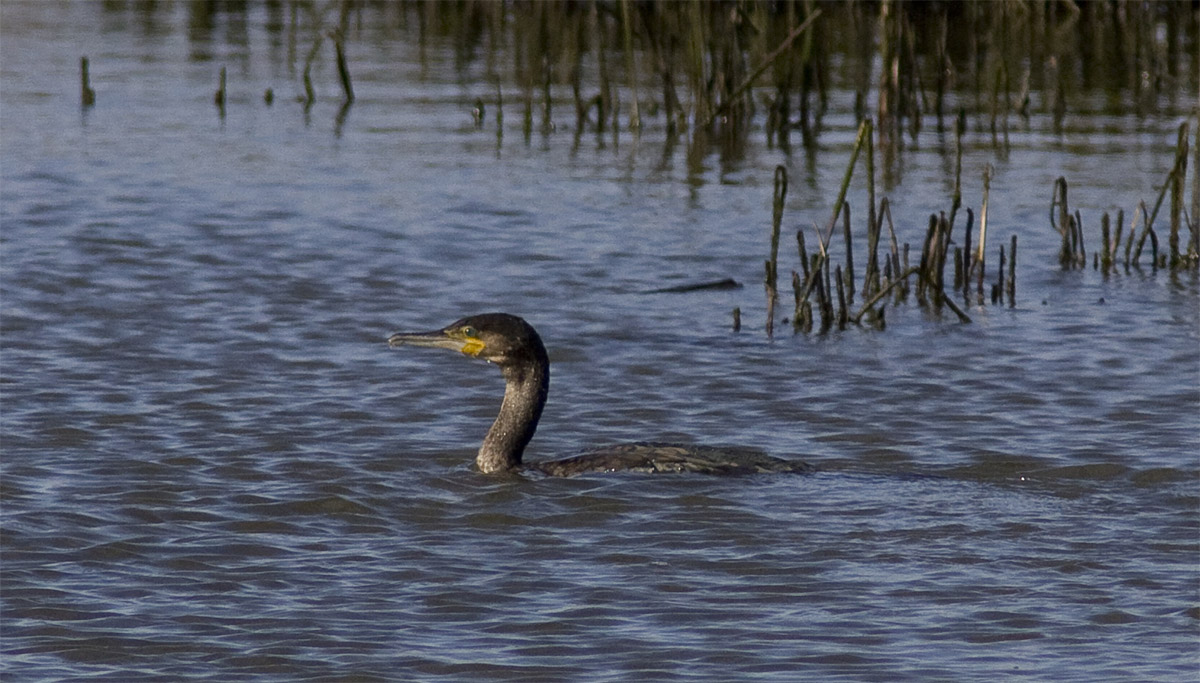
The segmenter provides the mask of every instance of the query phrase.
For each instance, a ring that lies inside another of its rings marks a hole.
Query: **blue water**
[[[766,338],[761,273],[768,246],[774,166],[791,171],[780,271],[796,268],[794,230],[826,222],[855,135],[851,91],[836,90],[819,147],[786,154],[752,133],[742,155],[691,153],[650,118],[642,135],[574,135],[569,99],[556,108],[556,130],[524,139],[516,103],[498,137],[492,104],[482,129],[471,118],[472,103],[495,92],[489,79],[456,71],[454,45],[439,38],[418,51],[415,34],[365,25],[349,44],[357,101],[340,120],[337,79],[329,58],[317,66],[320,99],[308,113],[262,7],[247,12],[246,41],[194,35],[177,5],[141,16],[103,4],[5,3],[0,28],[0,448],[0,616],[5,680],[733,680],[971,680],[1003,674],[1030,680],[1186,680],[1200,667],[1200,462],[1200,287],[1196,271],[1082,269],[1062,271],[1047,216],[1054,177],[1066,175],[1094,246],[1101,213],[1153,201],[1170,165],[1180,110],[1140,117],[1083,114],[1058,135],[1042,115],[1015,129],[1002,152],[981,129],[967,134],[963,202],[979,211],[983,167],[992,164],[989,253],[1019,235],[1016,306],[959,300],[971,324],[908,299],[888,306],[885,326],[795,335],[781,319]],[[480,475],[470,465],[504,387],[494,367],[433,351],[386,348],[390,331],[433,328],[487,309],[526,316],[547,342],[553,367],[550,402],[527,458],[552,458],[604,443],[643,440],[749,445],[817,465],[817,475],[736,477],[607,475],[535,480]],[[918,251],[928,213],[948,208],[954,144],[930,131],[903,151],[889,187],[898,237]],[[732,277],[744,288],[650,295],[649,289]],[[90,56],[97,105],[79,109],[78,55]],[[223,118],[211,101],[220,64],[228,65],[230,96]],[[856,180],[850,199],[857,225],[865,214],[865,185]],[[779,318],[792,312],[787,285]]]

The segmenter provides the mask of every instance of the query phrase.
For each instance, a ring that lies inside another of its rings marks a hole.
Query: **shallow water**
[[[964,166],[965,203],[978,206],[983,165],[995,166],[990,224],[997,243],[1019,234],[1017,306],[970,305],[968,326],[908,302],[889,307],[887,328],[793,336],[787,324],[765,339],[760,280],[767,247],[774,165],[791,169],[785,233],[826,219],[853,140],[852,94],[838,94],[819,148],[787,155],[752,135],[742,158],[690,154],[650,125],[641,137],[573,137],[567,105],[558,132],[524,141],[514,113],[503,136],[473,126],[469,107],[493,86],[457,74],[452,44],[428,44],[423,65],[412,42],[372,34],[351,46],[358,100],[340,122],[331,65],[317,75],[324,97],[307,115],[291,98],[297,88],[252,10],[247,45],[189,35],[179,11],[163,10],[152,27],[101,5],[5,4],[2,27],[2,358],[3,676],[8,680],[356,679],[569,680],[808,678],[825,680],[970,679],[1001,672],[1036,680],[1180,680],[1198,669],[1200,289],[1195,272],[1060,270],[1047,214],[1053,178],[1065,174],[1095,242],[1100,212],[1152,200],[1170,165],[1179,110],[1141,118],[1088,114],[1060,137],[1036,118],[998,155],[984,132],[969,134]],[[818,465],[817,475],[733,477],[612,475],[536,481],[482,476],[469,466],[503,389],[495,368],[430,350],[389,350],[383,340],[395,329],[427,329],[484,309],[525,315],[547,340],[554,369],[550,403],[528,457],[543,458],[628,439],[751,445]],[[930,133],[904,151],[890,194],[901,239],[918,244],[928,212],[948,206],[953,144]],[[654,295],[646,290],[731,277],[744,289]],[[78,109],[78,54],[91,56],[97,106]],[[230,64],[230,102],[223,120],[210,101],[220,63]],[[744,330],[730,332],[733,307],[742,307]],[[793,268],[792,241],[780,261]]]

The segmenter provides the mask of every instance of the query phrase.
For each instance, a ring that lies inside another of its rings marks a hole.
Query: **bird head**
[[[463,318],[439,330],[413,333],[397,333],[390,336],[388,342],[390,347],[416,346],[448,349],[504,367],[511,364],[532,360],[545,359],[546,351],[535,329],[520,317],[504,313],[489,313]]]

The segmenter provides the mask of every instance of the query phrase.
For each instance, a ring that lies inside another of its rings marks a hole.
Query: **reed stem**
[[[81,106],[85,108],[93,106],[95,102],[95,91],[90,87],[89,60],[85,55],[80,58],[81,102]]]
[[[226,92],[226,67],[222,66],[219,75],[219,86],[214,95],[214,103],[217,107],[220,115],[223,118],[225,114]]]
[[[1009,257],[1009,275],[1007,283],[1007,294],[1010,308],[1015,307],[1015,279],[1016,269],[1017,235],[1014,233],[1011,238],[1011,243]]]

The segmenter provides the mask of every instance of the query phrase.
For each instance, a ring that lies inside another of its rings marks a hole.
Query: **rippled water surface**
[[[784,154],[755,133],[738,159],[669,143],[652,119],[642,136],[575,136],[567,102],[557,131],[524,140],[515,106],[500,137],[493,118],[477,130],[469,109],[495,85],[456,71],[453,45],[428,44],[365,32],[350,48],[358,100],[340,119],[332,64],[318,67],[319,102],[307,113],[292,98],[301,90],[252,10],[247,47],[189,33],[181,12],[162,11],[155,26],[97,4],[4,3],[2,33],[2,363],[3,677],[7,680],[248,680],[972,679],[1002,673],[1035,680],[1183,680],[1200,668],[1198,473],[1200,442],[1200,289],[1195,272],[1060,270],[1047,212],[1053,178],[1066,174],[1094,241],[1100,213],[1152,200],[1170,165],[1179,110],[1137,118],[1088,115],[1058,136],[1036,122],[1014,131],[1003,155],[983,132],[968,134],[964,163],[965,203],[978,206],[983,166],[994,164],[990,231],[1020,238],[1016,307],[970,304],[968,326],[907,301],[888,308],[887,327],[765,338],[760,279],[767,248],[774,166],[791,169],[785,232],[826,220],[853,140],[852,93],[837,93],[819,148]],[[495,368],[435,351],[387,349],[389,331],[432,328],[486,309],[520,313],[540,329],[554,365],[550,404],[527,457],[546,458],[613,441],[658,440],[749,445],[818,466],[814,476],[592,475],[569,480],[481,476],[470,465],[504,388]],[[948,207],[953,143],[930,133],[905,150],[889,193],[901,239],[919,245],[928,212]],[[731,277],[748,285],[734,290],[646,295],[653,288]],[[97,105],[78,108],[78,56],[90,56]],[[228,113],[221,119],[211,98],[220,64],[229,69]],[[734,306],[743,309],[743,331],[730,331]]]

